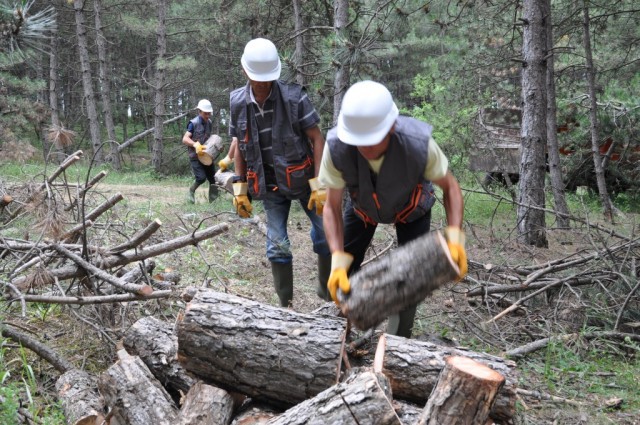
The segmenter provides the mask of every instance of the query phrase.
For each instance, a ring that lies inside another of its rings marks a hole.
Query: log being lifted
[[[186,308],[183,317],[177,322],[178,350],[178,359],[187,370],[214,383],[222,388],[243,393],[255,399],[265,401],[278,406],[291,406],[314,396],[335,384],[338,365],[341,360],[341,346],[346,327],[346,320],[338,318],[319,317],[274,307],[228,294],[202,289],[197,292]]]
[[[428,342],[421,341],[385,334],[380,340],[380,344],[384,344],[383,372],[391,382],[394,398],[410,401],[421,405],[425,404],[437,382],[440,372],[445,366],[445,358],[449,356],[462,356],[470,358],[495,370],[506,378],[505,384],[500,390],[490,414],[491,418],[501,422],[510,422],[515,413],[516,389],[518,379],[516,365],[513,361],[483,353],[475,352],[459,348],[444,347]]]
[[[454,281],[458,277],[459,271],[457,266],[451,259],[446,241],[440,232],[433,231],[390,252],[390,254],[366,265],[350,277],[350,292],[347,296],[339,291],[341,309],[356,327],[363,330],[373,327],[382,322],[385,318],[421,301],[445,283]]]
[[[267,422],[270,425],[291,425],[298,424],[315,425],[338,424],[381,425],[401,425],[400,420],[396,414],[391,401],[391,390],[388,380],[384,375],[368,370],[353,371],[352,374],[342,382],[331,387],[310,399],[298,404],[281,415]]]
[[[91,425],[103,423],[104,417],[102,412],[104,407],[103,402],[98,392],[96,378],[86,372],[76,369],[70,369],[61,375],[56,382],[56,390],[64,412],[68,424],[73,425]]]
[[[178,344],[177,337],[171,324],[149,316],[140,319],[129,328],[125,334],[123,341],[124,346],[130,354],[139,356],[153,374],[167,389],[170,393],[187,392],[196,381],[182,366],[176,359]]]
[[[438,382],[431,394],[418,422],[418,425],[466,425],[485,424],[495,398],[499,390],[505,382],[504,376],[490,368],[466,357],[456,356],[446,357],[445,366],[441,372]]]
[[[119,360],[100,375],[98,386],[100,393],[104,396],[105,404],[110,407],[111,424],[125,425],[175,425],[178,421],[178,413],[170,396],[138,356],[131,356],[124,350],[119,350],[118,355]]]

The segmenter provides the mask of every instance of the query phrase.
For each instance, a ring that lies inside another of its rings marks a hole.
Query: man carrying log
[[[213,110],[210,100],[203,99],[199,101],[197,106],[198,116],[189,121],[186,131],[182,139],[183,144],[187,146],[190,163],[194,175],[195,181],[189,189],[188,201],[193,204],[195,201],[195,190],[208,179],[209,185],[208,199],[211,203],[218,197],[218,189],[215,183],[215,168],[212,163],[205,165],[201,159],[205,152],[205,144],[212,133],[212,123],[210,118]]]
[[[351,290],[348,276],[359,269],[378,223],[394,223],[399,245],[403,245],[430,231],[431,210],[435,200],[432,182],[441,188],[448,226],[444,232],[452,259],[459,265],[459,280],[467,273],[467,260],[464,248],[464,234],[461,229],[463,214],[463,200],[459,183],[448,169],[448,160],[431,136],[432,126],[409,117],[400,116],[390,93],[382,84],[371,81],[363,81],[353,85],[344,96],[336,127],[328,132],[318,179],[328,190],[323,216],[324,229],[332,255],[331,273],[328,282],[328,290],[337,304],[337,288],[346,294]],[[417,302],[389,318],[387,333],[410,338],[417,306]],[[343,192],[347,187],[349,195],[343,216],[342,208]]]

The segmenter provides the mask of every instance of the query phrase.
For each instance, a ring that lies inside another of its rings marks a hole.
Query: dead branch
[[[102,270],[70,251],[58,244],[54,244],[53,246],[56,250],[70,259],[83,268],[89,273],[127,292],[143,296],[147,296],[153,293],[153,288],[148,285],[141,285],[129,283]]]
[[[155,219],[147,225],[147,227],[139,232],[133,236],[126,242],[116,246],[109,249],[109,253],[114,254],[120,253],[128,250],[140,245],[149,238],[160,228],[162,224],[159,219]]]
[[[543,282],[533,283],[527,286],[521,284],[515,285],[504,284],[504,285],[497,284],[475,288],[465,293],[466,297],[480,296],[516,292],[522,292],[548,288],[549,281],[545,281]],[[574,286],[581,286],[594,284],[603,279],[609,279],[615,276],[614,274],[610,273],[598,274],[591,276],[575,277],[565,282],[567,285]],[[557,280],[553,280],[552,283],[557,282]]]
[[[68,205],[63,210],[68,211],[78,205],[78,200],[82,198],[87,191],[92,188],[101,180],[109,174],[103,170],[95,176],[81,189],[79,191],[76,198]]]
[[[581,337],[588,339],[605,338],[621,340],[628,338],[635,341],[640,341],[640,335],[634,334],[611,331],[595,331],[597,332],[579,333],[574,333],[540,339],[505,352],[505,356],[515,358],[522,357],[533,352],[546,347],[551,341],[559,341],[561,342],[574,339]]]
[[[57,304],[68,304],[79,305],[102,304],[150,300],[154,299],[167,298],[171,296],[173,292],[172,290],[164,290],[160,291],[155,291],[149,295],[141,295],[128,293],[126,294],[119,294],[100,296],[57,296],[35,295],[23,295],[22,299],[27,302],[34,303]],[[9,302],[14,299],[8,299]]]
[[[14,327],[4,323],[1,327],[3,337],[9,338],[19,343],[50,363],[57,371],[63,373],[74,368],[74,366],[67,360],[62,357],[46,345],[18,330]]]

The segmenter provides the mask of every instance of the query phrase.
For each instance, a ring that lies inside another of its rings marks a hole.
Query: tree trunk
[[[176,425],[178,417],[178,413],[170,396],[152,374],[139,357],[130,356],[125,350],[119,350],[118,355],[118,361],[101,374],[98,384],[99,391],[103,396],[108,407],[113,415],[112,420],[118,424],[137,425]]]
[[[92,72],[91,71],[84,11],[85,0],[73,0],[73,6],[75,11],[76,31],[79,58],[81,67],[84,98],[84,102],[88,118],[91,141],[94,153],[94,161],[99,164],[104,163],[104,153],[102,150],[102,146],[99,123],[93,86]]]
[[[96,43],[98,52],[99,72],[99,85],[102,103],[103,116],[109,143],[110,161],[115,170],[121,170],[121,163],[118,148],[113,117],[111,101],[110,75],[107,50],[106,45],[106,38],[102,29],[101,13],[102,7],[102,0],[94,0],[95,23],[96,33]]]
[[[440,371],[445,367],[445,357],[450,356],[465,356],[490,367],[501,374],[506,378],[506,382],[498,394],[497,398],[490,415],[494,419],[507,422],[511,420],[515,413],[516,389],[518,378],[515,362],[486,354],[469,351],[464,349],[439,346],[428,342],[413,340],[385,334],[380,343],[384,345],[383,372],[390,380],[394,397],[420,404],[425,404],[432,390],[436,385]]]
[[[547,145],[548,161],[552,190],[555,206],[557,228],[569,229],[569,212],[565,197],[562,170],[560,166],[560,162],[559,149],[557,137],[557,114],[554,57],[553,25],[551,14],[551,0],[543,0],[544,8],[544,14],[547,23],[546,27],[546,52],[547,60],[546,85],[547,99],[546,122]]]
[[[545,217],[543,209],[545,205],[544,183],[545,175],[546,120],[545,116],[547,103],[546,92],[546,63],[545,59],[546,33],[545,27],[550,24],[550,18],[544,16],[544,9],[537,0],[524,0],[524,19],[523,52],[525,65],[523,69],[522,80],[522,94],[524,105],[521,131],[522,135],[519,192],[519,201],[517,213],[518,240],[522,243],[539,247],[547,247],[548,243],[545,231]]]
[[[83,371],[76,369],[70,369],[59,377],[56,383],[56,389],[68,424],[77,425],[87,425],[100,424],[104,419],[102,412],[104,407],[101,397],[97,390],[96,378]]]
[[[346,329],[345,319],[312,316],[270,306],[235,296],[207,290],[199,290],[187,306],[184,316],[177,324],[178,344],[178,359],[187,370],[201,377],[206,378],[225,389],[238,391],[258,400],[266,401],[279,406],[291,406],[316,395],[336,382],[336,373],[341,357],[341,345]]]
[[[153,167],[156,172],[163,172],[162,158],[163,154],[163,122],[165,111],[165,80],[164,62],[167,48],[166,31],[166,18],[167,0],[157,0],[158,25],[157,26],[157,55],[155,63],[154,96],[154,140],[152,152],[152,163]]]
[[[210,425],[229,424],[232,418],[233,408],[234,403],[232,398],[226,391],[203,383],[204,382],[198,381],[191,388],[187,394],[180,412],[179,425]]]
[[[292,4],[294,12],[295,47],[295,50],[293,56],[293,60],[295,68],[295,81],[301,85],[305,85],[305,77],[302,68],[304,57],[304,26],[301,0],[292,0]]]
[[[385,318],[419,302],[443,284],[455,280],[459,274],[458,267],[451,259],[445,239],[440,232],[434,231],[392,251],[389,255],[367,265],[350,277],[351,290],[347,297],[339,293],[342,311],[354,325],[363,330],[368,329],[382,322]]]
[[[124,346],[130,354],[139,356],[140,358],[154,375],[167,389],[171,393],[188,392],[197,380],[189,374],[177,360],[178,342],[177,337],[171,325],[151,316],[142,318],[129,328],[123,339]]]
[[[334,49],[334,64],[337,68],[335,72],[334,83],[333,106],[333,125],[337,124],[338,117],[344,95],[349,86],[350,80],[350,52],[344,44],[343,46],[343,40],[347,40],[348,35],[346,29],[349,16],[349,0],[336,0],[334,3],[334,23],[335,41],[336,45]],[[347,49],[346,53],[343,49]],[[344,58],[345,54],[348,57]]]
[[[590,17],[587,2],[583,0],[583,36],[585,55],[585,62],[588,88],[590,101],[589,104],[590,108],[589,113],[590,125],[591,145],[596,177],[596,180],[605,218],[613,223],[613,209],[606,185],[602,163],[599,151],[598,138],[599,129],[597,117],[597,101],[595,84],[595,67],[592,53],[590,35]]]
[[[447,358],[437,384],[433,390],[418,422],[419,425],[484,425],[488,419],[489,413],[498,392],[505,382],[504,376],[488,367],[468,358],[459,356],[452,356]]]
[[[388,380],[384,375],[367,370],[354,373],[343,382],[331,387],[314,397],[295,406],[284,413],[268,422],[269,425],[319,424],[348,424],[371,425],[402,425],[391,403],[391,390]]]

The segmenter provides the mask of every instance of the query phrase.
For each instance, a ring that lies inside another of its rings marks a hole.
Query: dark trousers
[[[359,269],[364,259],[365,254],[374,235],[377,226],[366,223],[357,216],[354,210],[350,200],[346,204],[343,220],[344,222],[344,250],[354,256],[354,260],[349,271],[349,276]],[[395,223],[396,233],[399,245],[403,245],[429,232],[430,231],[431,211],[428,211],[425,215],[410,223]],[[408,307],[396,315],[392,316],[389,320],[388,333],[410,338],[416,310],[418,303]]]
[[[190,158],[190,162],[191,168],[195,178],[196,184],[200,185],[205,182],[205,180],[211,184],[215,184],[215,167],[212,162],[212,164],[207,166],[203,164],[196,158]]]

